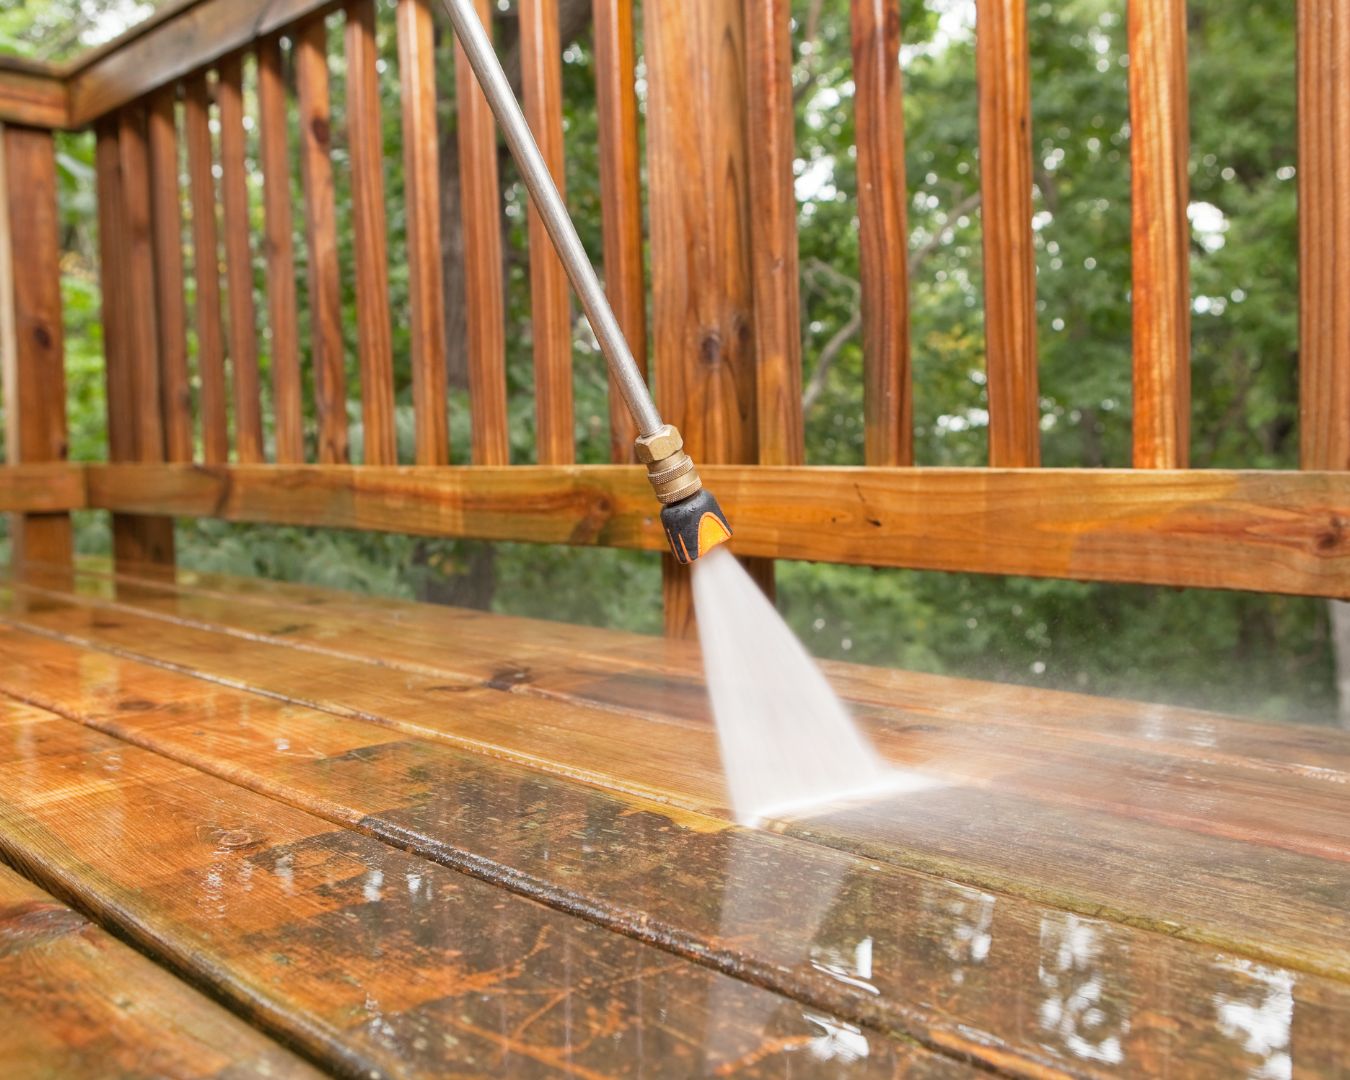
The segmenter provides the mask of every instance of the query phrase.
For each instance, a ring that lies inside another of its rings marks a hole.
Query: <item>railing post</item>
[[[1350,314],[1346,302],[1350,281],[1350,208],[1344,188],[1350,172],[1350,104],[1345,97],[1344,80],[1350,69],[1350,0],[1300,0],[1298,7],[1298,150],[1300,281],[1300,467],[1310,470],[1350,470]],[[1329,601],[1328,614],[1337,669],[1340,724],[1350,728],[1350,595]]]
[[[756,352],[750,233],[745,30],[740,0],[647,0],[644,11],[649,93],[647,118],[653,303],[652,325],[658,402],[665,418],[680,429],[691,454],[697,463],[755,463],[758,457]],[[667,558],[664,570],[667,633],[689,637],[693,628],[688,570]],[[762,584],[772,588],[772,562],[746,560]]]
[[[96,125],[96,160],[109,450],[110,462],[162,463],[165,459],[164,424],[158,376],[158,341],[154,313],[155,298],[147,144],[143,115],[135,110],[105,118]],[[172,517],[113,514],[113,558],[118,569],[144,572],[148,566],[171,570],[174,563],[174,533]]]
[[[60,282],[56,168],[53,136],[49,130],[0,124],[0,352],[7,417],[7,458],[10,465],[64,461],[68,455],[63,331]],[[12,516],[12,561],[17,572],[36,563],[68,569],[72,561],[72,528],[69,513],[23,513]]]

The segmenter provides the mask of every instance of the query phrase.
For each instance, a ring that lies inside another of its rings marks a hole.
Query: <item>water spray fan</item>
[[[503,133],[505,140],[594,332],[640,434],[635,445],[637,459],[646,466],[655,495],[662,504],[661,520],[676,560],[690,564],[732,537],[732,530],[715,498],[706,490],[676,428],[663,421],[596,274],[484,28],[470,0],[442,0],[459,41]]]

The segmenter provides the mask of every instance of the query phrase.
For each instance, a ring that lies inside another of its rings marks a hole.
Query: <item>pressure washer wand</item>
[[[463,49],[507,142],[511,152],[639,431],[635,445],[637,458],[647,467],[650,482],[663,507],[661,518],[675,556],[682,563],[692,562],[731,536],[731,529],[713,496],[704,490],[693,461],[684,451],[682,437],[673,425],[664,423],[547,166],[471,0],[442,0]]]

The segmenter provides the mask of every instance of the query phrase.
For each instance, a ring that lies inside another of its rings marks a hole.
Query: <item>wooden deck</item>
[[[947,781],[941,788],[762,832],[730,825],[695,649],[674,641],[180,571],[173,582],[85,571],[0,585],[0,856],[18,872],[0,870],[0,1001],[18,1022],[0,1034],[7,1075],[308,1075],[314,1067],[349,1076],[829,1076],[1082,1075],[1347,1076],[1350,1059],[1350,737],[1329,730],[1268,726],[1196,712],[835,664],[830,673],[889,758]]]

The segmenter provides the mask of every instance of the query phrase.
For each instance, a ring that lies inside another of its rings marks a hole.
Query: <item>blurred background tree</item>
[[[824,656],[1325,722],[1336,717],[1335,653],[1326,603],[1294,598],[780,563],[779,607],[814,652]],[[1292,467],[1297,465],[1297,276],[1294,15],[1288,0],[1190,0],[1194,467]],[[1125,0],[1059,0],[1031,5],[1034,180],[1043,452],[1047,466],[1126,466],[1130,457],[1130,193]],[[980,465],[987,459],[973,0],[902,0],[917,459],[924,465]],[[266,575],[652,632],[660,627],[659,567],[651,554],[457,542],[189,521],[179,525],[180,559],[198,568]],[[807,458],[813,465],[862,463],[860,318],[848,0],[793,0]],[[73,454],[84,459],[103,456],[103,405],[91,137],[77,133],[60,138]],[[599,263],[599,194],[589,0],[561,0],[568,199],[587,247]],[[468,443],[463,284],[452,42],[442,21],[438,40],[446,305],[454,457],[464,462]],[[512,460],[531,461],[534,419],[524,191],[505,151],[501,152]],[[154,8],[134,0],[22,0],[0,12],[0,52],[61,59],[112,36]],[[391,278],[401,450],[410,455],[412,419],[396,53],[390,0],[379,0]],[[604,364],[583,320],[577,320],[574,353],[578,461],[604,461],[608,439]],[[351,266],[341,44],[333,24],[335,168],[344,265]],[[494,31],[509,70],[518,71],[515,4],[499,3]],[[104,515],[81,515],[78,542],[84,552],[107,551]],[[354,283],[344,279],[350,380],[356,386]],[[353,453],[360,456],[360,415],[352,403]],[[254,209],[261,223],[260,181],[254,168]],[[297,240],[304,308],[304,245]],[[258,263],[259,311],[265,279]]]

